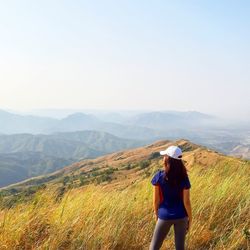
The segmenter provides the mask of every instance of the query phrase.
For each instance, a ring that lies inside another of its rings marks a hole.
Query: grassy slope
[[[132,169],[125,172],[115,173],[118,178],[110,183],[93,184],[68,190],[63,196],[61,200],[56,200],[58,190],[55,184],[48,185],[46,189],[38,191],[30,202],[21,203],[10,209],[2,209],[0,213],[0,249],[120,249],[148,249],[155,224],[152,215],[152,186],[150,181],[154,172],[161,167],[161,159],[156,158],[147,169]],[[187,238],[189,249],[247,249],[250,245],[249,236],[246,230],[250,230],[250,162],[220,155],[203,148],[199,148],[185,153],[185,159],[191,182],[191,199],[193,210],[193,227]],[[165,241],[162,250],[167,245],[173,250],[173,228]],[[152,147],[152,151],[161,148],[165,148],[166,144]]]

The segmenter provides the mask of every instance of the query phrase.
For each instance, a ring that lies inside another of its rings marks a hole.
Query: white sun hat
[[[169,146],[166,150],[162,151],[160,151],[160,155],[167,155],[175,159],[181,160],[182,154],[182,150],[177,146]]]

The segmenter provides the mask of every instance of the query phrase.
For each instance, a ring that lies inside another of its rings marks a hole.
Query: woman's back
[[[155,173],[155,174],[151,181],[152,185],[157,185],[159,186],[160,196],[160,201],[158,213],[158,217],[161,219],[176,219],[183,218],[187,216],[187,213],[184,206],[183,199],[183,189],[189,189],[191,186],[188,176],[185,177],[179,184],[173,185],[167,180],[165,179],[164,170],[160,170]]]

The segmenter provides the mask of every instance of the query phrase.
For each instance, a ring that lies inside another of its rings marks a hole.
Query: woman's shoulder
[[[188,175],[186,175],[183,179],[181,183],[182,188],[186,189],[190,189],[191,187],[191,185],[190,180]]]
[[[154,175],[162,175],[164,172],[164,170],[160,169],[158,169],[155,173]]]
[[[157,176],[158,174],[159,178],[163,177],[164,173],[164,170],[160,169],[157,171]]]
[[[162,177],[164,173],[164,171],[160,169],[156,171],[151,181],[152,184],[154,185],[158,183],[159,184],[160,184]]]

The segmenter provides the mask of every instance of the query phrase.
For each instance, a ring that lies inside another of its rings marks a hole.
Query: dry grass
[[[55,202],[55,187],[50,187],[37,193],[32,202],[20,204],[14,208],[0,211],[0,249],[68,249],[103,249],[127,249],[148,249],[151,239],[155,224],[152,214],[152,190],[151,177],[138,181],[123,190],[112,189],[101,186],[90,185],[77,189],[72,189],[65,194],[60,202]],[[191,199],[193,211],[193,227],[187,238],[188,249],[198,250],[207,249],[249,249],[250,244],[247,232],[250,228],[250,166],[249,162],[227,157],[216,157],[216,161],[212,159],[210,153],[197,154],[193,157],[189,173],[192,186],[191,191]],[[161,249],[165,249],[167,244],[173,250],[173,231],[172,228]],[[160,166],[153,164],[150,168],[152,173]],[[207,160],[214,163],[213,167],[205,167]]]

